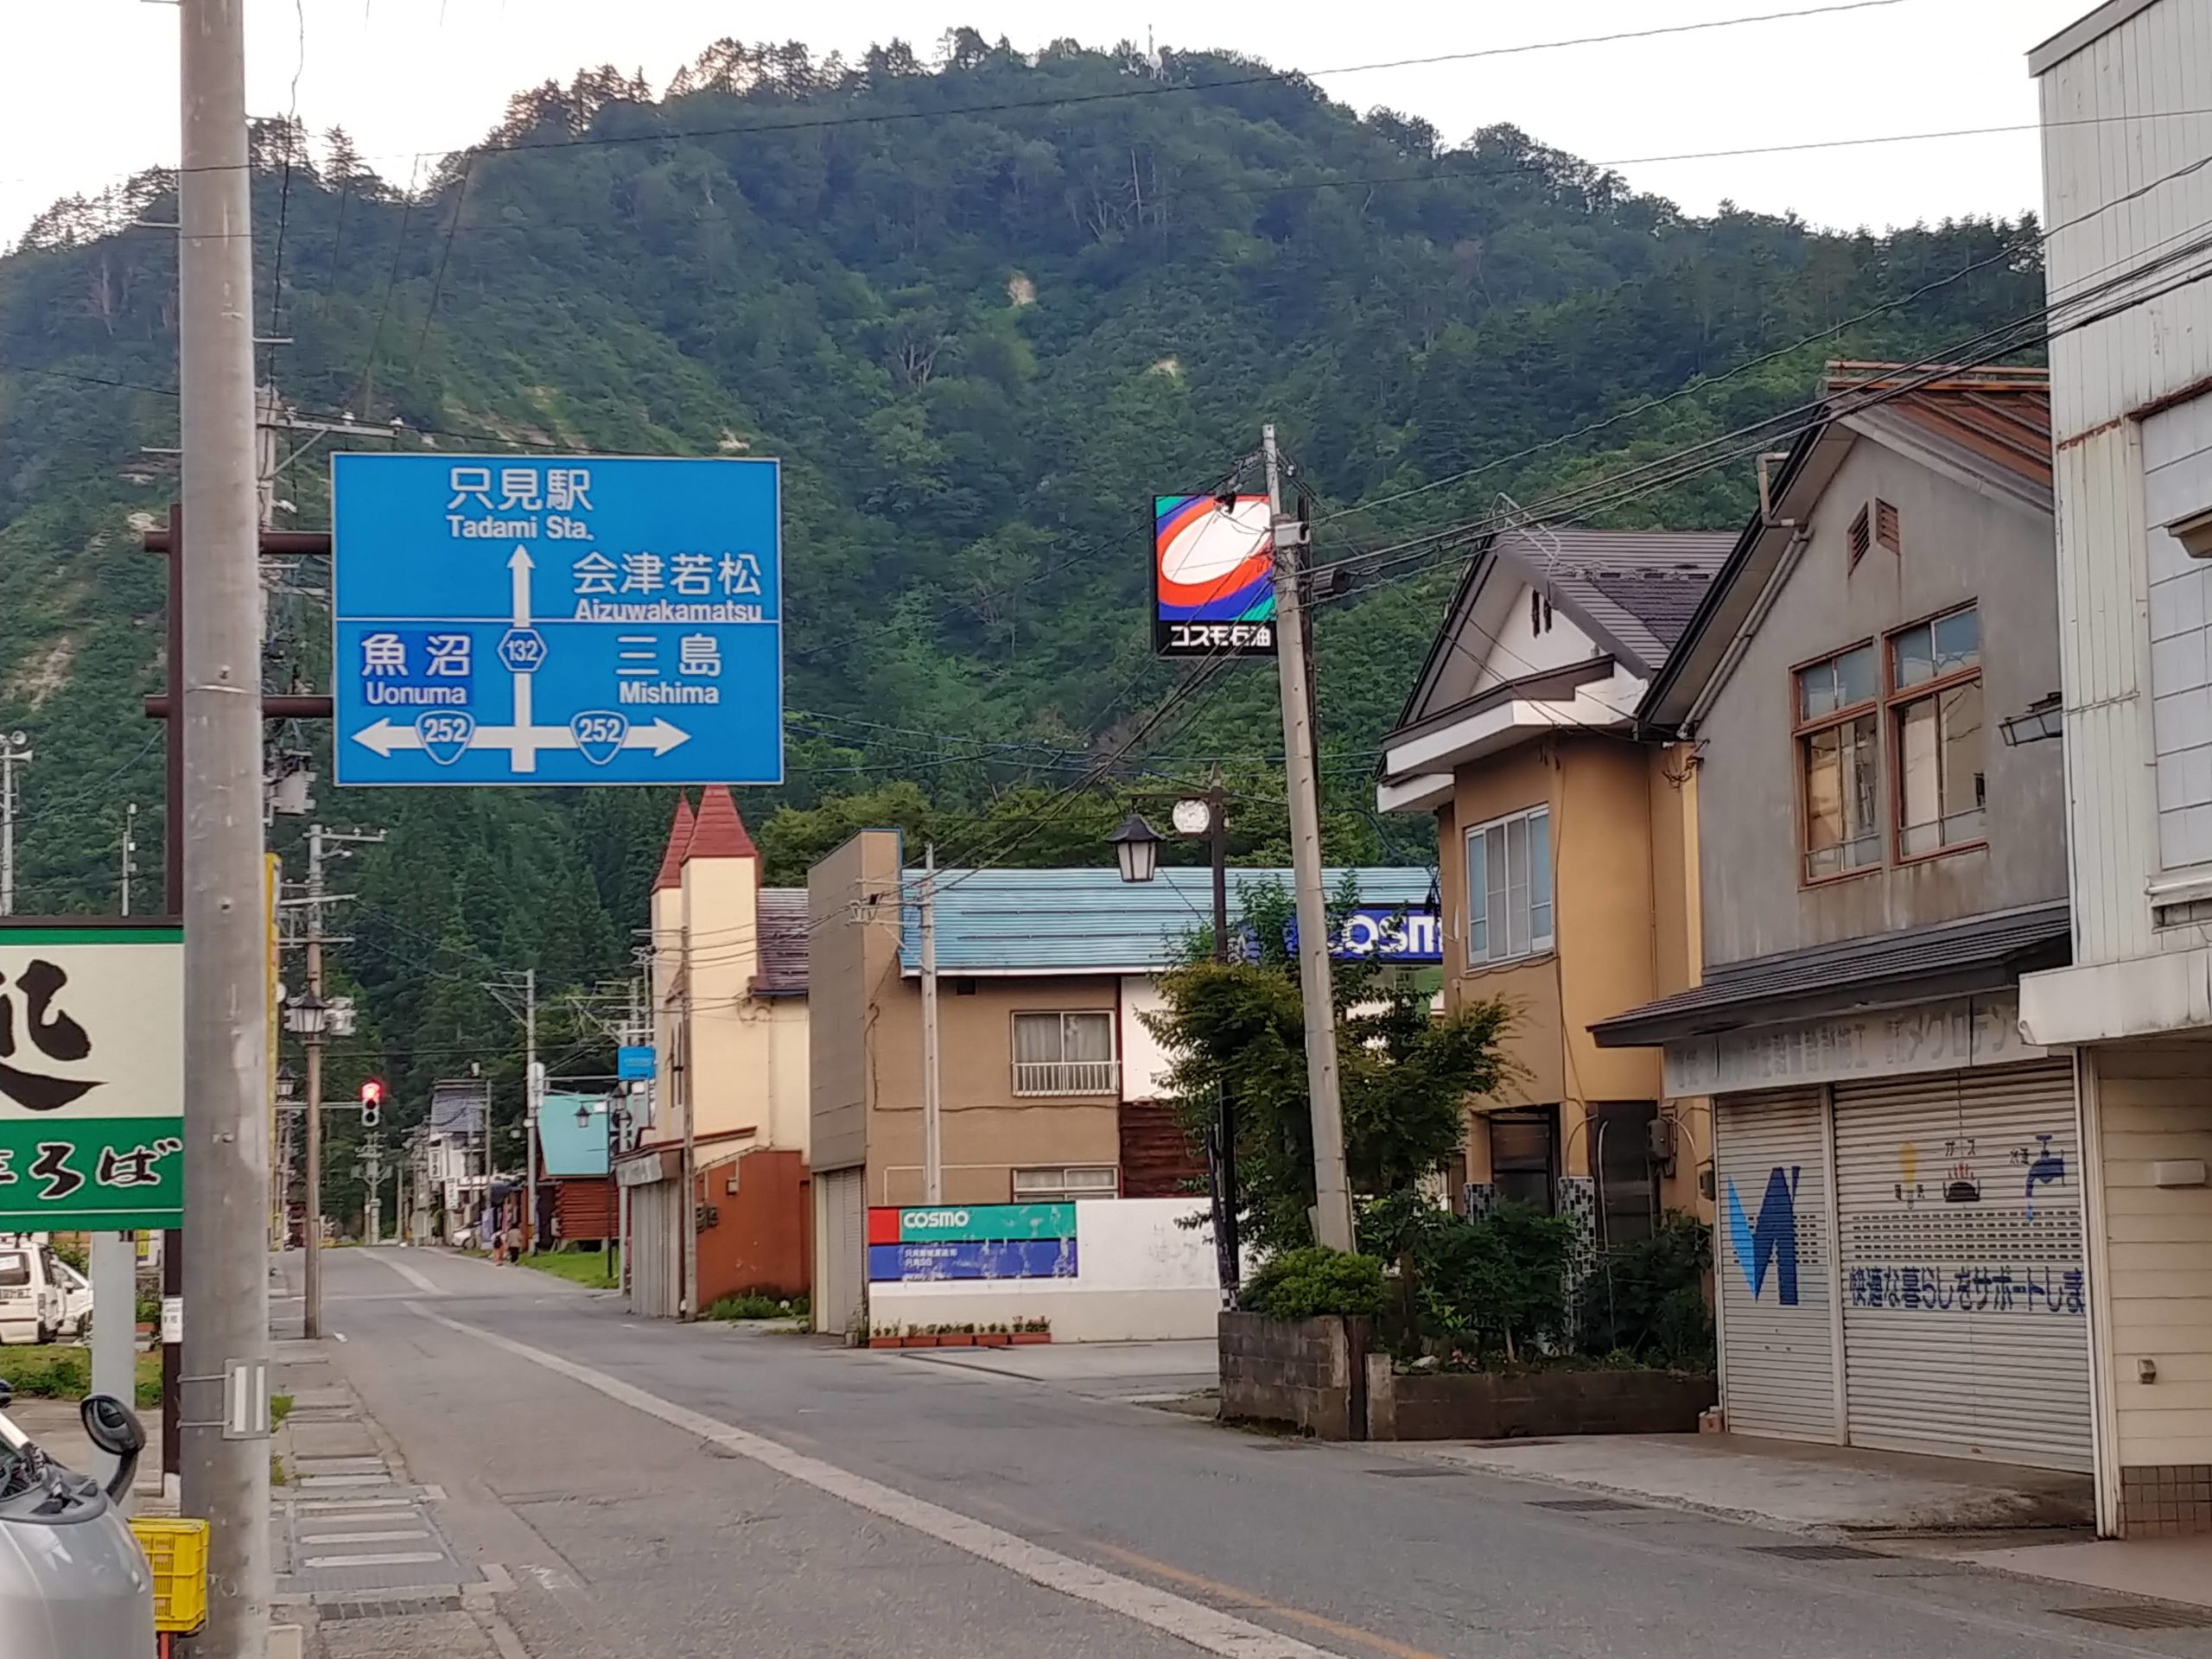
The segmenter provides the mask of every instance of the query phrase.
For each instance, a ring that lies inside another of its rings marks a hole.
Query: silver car
[[[92,1395],[81,1407],[85,1427],[95,1446],[118,1458],[120,1465],[106,1487],[64,1466],[21,1431],[5,1414],[10,1391],[0,1382],[0,1659],[149,1659],[156,1652],[152,1573],[118,1501],[127,1492],[144,1441],[143,1430],[129,1408],[111,1396]]]

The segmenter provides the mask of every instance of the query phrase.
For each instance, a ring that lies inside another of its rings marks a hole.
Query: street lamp
[[[296,1074],[288,1065],[279,1067],[275,1077],[276,1096],[281,1105],[289,1106],[296,1103],[299,1081]]]
[[[601,1108],[606,1118],[607,1177],[611,1185],[614,1180],[614,1165],[619,1128],[627,1123],[628,1113],[610,1097],[606,1099]],[[603,1281],[611,1283],[613,1278],[616,1248],[619,1241],[602,1238]],[[575,1116],[579,1131],[588,1131],[594,1113],[588,1101],[580,1101]]]
[[[319,1039],[327,1030],[330,1006],[311,988],[292,1001],[287,1010],[286,1026],[290,1031],[311,1040]]]
[[[1160,837],[1141,815],[1133,811],[1120,827],[1108,839],[1115,847],[1122,881],[1134,884],[1150,882],[1155,875]]]

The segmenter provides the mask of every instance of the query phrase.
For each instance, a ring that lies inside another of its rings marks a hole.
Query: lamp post
[[[280,1065],[274,1077],[275,1096],[278,1109],[277,1144],[274,1153],[277,1173],[274,1249],[281,1249],[288,1246],[294,1123],[290,1114],[298,1103],[300,1080],[297,1074],[288,1065]]]
[[[1241,1272],[1235,1148],[1236,1128],[1234,1103],[1227,1089],[1222,1090],[1214,1132],[1207,1147],[1211,1207],[1217,1245],[1217,1274],[1225,1305],[1233,1309]],[[1212,894],[1211,959],[1217,964],[1229,961],[1226,869],[1227,842],[1226,797],[1217,771],[1205,795],[1176,801],[1171,819],[1176,830],[1185,836],[1205,836],[1209,844]],[[1109,839],[1114,846],[1123,881],[1134,884],[1151,881],[1156,873],[1160,836],[1140,814],[1133,812]]]
[[[321,1289],[320,1258],[321,1147],[320,1109],[322,1039],[328,1026],[328,1006],[313,984],[286,1008],[286,1027],[303,1039],[307,1067],[304,1116],[305,1173],[303,1212],[303,1288],[302,1336],[310,1341],[320,1336]]]

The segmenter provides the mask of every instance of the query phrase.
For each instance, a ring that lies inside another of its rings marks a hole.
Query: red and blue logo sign
[[[1273,655],[1274,652],[1274,548],[1269,503],[1264,495],[1155,497],[1154,583],[1156,653],[1163,656]]]
[[[869,1209],[868,1219],[868,1274],[871,1282],[1058,1278],[1077,1277],[1076,1206],[1070,1203],[1030,1205],[944,1205]]]

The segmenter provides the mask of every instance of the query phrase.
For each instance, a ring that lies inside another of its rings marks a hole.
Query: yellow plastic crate
[[[149,1561],[154,1580],[156,1633],[188,1635],[200,1630],[207,1619],[209,1524],[206,1520],[137,1517],[128,1522]]]

